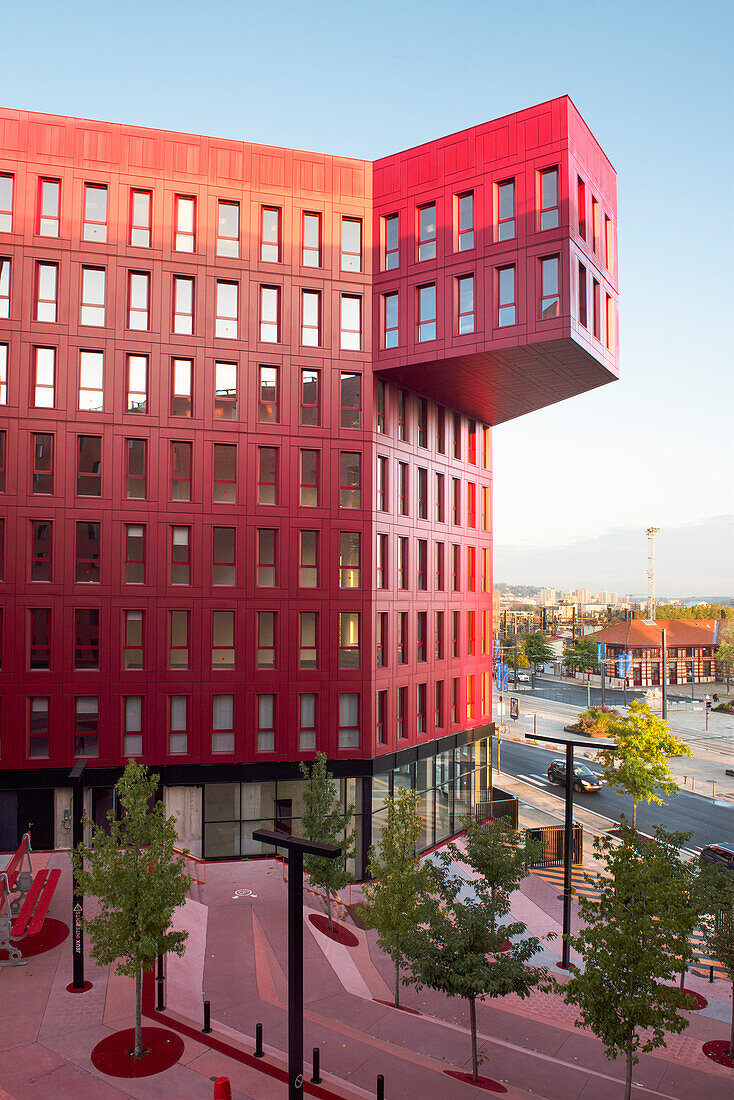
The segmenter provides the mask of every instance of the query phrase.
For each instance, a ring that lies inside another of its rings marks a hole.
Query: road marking
[[[541,782],[540,777],[535,777],[519,774],[516,778],[520,779],[533,785],[539,787],[541,786]]]

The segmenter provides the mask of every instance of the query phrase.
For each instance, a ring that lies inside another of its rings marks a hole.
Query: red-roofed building
[[[606,644],[606,669],[609,676],[618,676],[620,659],[626,654],[632,655],[632,681],[635,686],[649,687],[661,685],[660,671],[662,660],[662,630],[666,630],[666,641],[669,685],[715,681],[715,664],[714,651],[719,642],[720,622],[716,620],[636,620],[617,623],[591,635],[597,643]]]

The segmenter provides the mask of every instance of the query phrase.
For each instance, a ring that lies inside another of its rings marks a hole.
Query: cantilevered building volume
[[[36,847],[68,844],[69,769],[84,757],[89,812],[99,821],[111,803],[111,787],[129,754],[156,767],[183,840],[209,858],[255,853],[251,830],[259,825],[290,827],[300,816],[299,762],[323,750],[357,812],[359,842],[355,870],[359,874],[385,795],[404,784],[420,790],[426,847],[447,837],[486,790],[492,713],[491,426],[616,379],[616,173],[569,98],[560,98],[375,162],[12,110],[0,111],[0,572],[0,848],[12,848],[30,821]]]

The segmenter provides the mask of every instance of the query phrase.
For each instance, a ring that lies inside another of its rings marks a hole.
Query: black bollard
[[[157,958],[157,973],[156,977],[157,995],[156,1011],[164,1011],[164,975],[163,956],[159,954]]]
[[[709,983],[713,983],[714,979],[714,968],[712,964],[710,967]]]
[[[255,1057],[260,1058],[264,1056],[263,1051],[262,1039],[263,1037],[263,1029],[261,1023],[257,1023],[256,1026]]]
[[[317,1084],[321,1083],[322,1080],[320,1076],[320,1052],[319,1048],[313,1048],[312,1054],[313,1070],[311,1082]]]
[[[384,1076],[380,1073],[377,1077],[377,1085],[376,1100],[384,1100]]]
[[[206,999],[203,1004],[204,1010],[204,1026],[202,1029],[203,1034],[208,1034],[212,1032],[212,1029],[210,1023],[210,1002]]]

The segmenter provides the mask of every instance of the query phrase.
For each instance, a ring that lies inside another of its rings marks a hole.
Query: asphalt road
[[[685,847],[695,852],[707,844],[724,840],[731,841],[734,837],[734,803],[729,802],[717,804],[705,796],[683,790],[666,798],[667,805],[637,804],[637,826],[640,831],[652,833],[656,824],[661,824],[670,830],[691,831],[692,835]],[[564,790],[560,785],[549,783],[546,773],[549,761],[559,757],[559,753],[531,745],[503,740],[501,747],[501,771],[525,781],[545,792],[558,798],[559,808],[563,806]],[[629,820],[632,806],[630,798],[604,788],[596,793],[574,793],[574,803],[617,821],[623,812]],[[583,761],[593,770],[598,770],[592,761]],[[497,782],[501,787],[501,777],[497,777]]]
[[[586,686],[571,680],[544,679],[541,675],[535,677],[535,690],[528,684],[518,683],[518,689],[514,689],[514,679],[511,672],[508,682],[508,694],[519,694],[529,697],[546,698],[576,706],[580,709],[586,709],[589,694]],[[644,700],[645,691],[640,689],[623,691],[607,687],[605,689],[605,704],[615,706],[628,704],[634,699]],[[691,685],[671,685],[668,689],[668,701],[691,700]],[[590,692],[592,706],[600,706],[602,695],[600,687],[592,686]],[[697,699],[702,699],[712,685],[698,684],[694,686]]]

